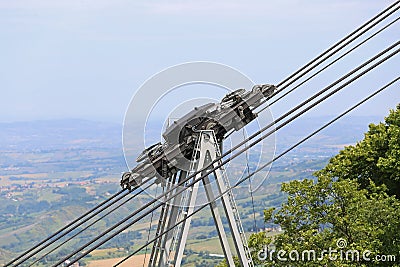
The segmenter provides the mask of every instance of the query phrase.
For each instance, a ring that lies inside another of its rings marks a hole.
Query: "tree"
[[[215,266],[216,267],[230,267],[232,266],[228,266],[228,264],[226,260],[222,260],[220,263]],[[240,267],[241,266],[240,263],[239,258],[237,256],[233,256],[234,263],[236,267]]]
[[[316,182],[308,179],[301,181],[293,181],[282,185],[282,191],[288,193],[288,201],[282,205],[280,210],[270,218],[282,227],[284,233],[276,237],[273,241],[276,251],[282,250],[286,252],[287,261],[280,261],[275,253],[262,264],[266,266],[287,266],[288,262],[293,266],[321,266],[325,265],[332,266],[360,266],[360,264],[383,266],[393,266],[393,262],[384,263],[371,260],[377,255],[397,255],[400,248],[400,201],[393,196],[387,195],[385,186],[378,187],[372,181],[368,189],[360,189],[357,181],[348,179],[336,181],[329,177],[321,176]],[[334,250],[353,251],[358,251],[360,254],[359,258],[360,262],[352,259],[348,261],[338,260],[331,260],[330,256],[334,258],[336,254],[322,254],[324,250],[329,251],[330,247]],[[315,251],[315,258],[303,257],[301,253]],[[362,254],[366,251],[371,251],[370,261],[362,259]],[[342,248],[336,243],[342,240],[346,245]],[[271,240],[264,236],[264,243]],[[292,259],[288,254],[294,250]],[[256,247],[250,243],[251,247]]]
[[[354,146],[347,147],[330,160],[329,164],[323,169],[315,173],[316,179],[308,179],[283,183],[281,190],[287,194],[288,198],[278,211],[266,210],[264,220],[281,225],[284,232],[272,239],[267,237],[265,233],[260,233],[250,236],[249,245],[253,250],[253,257],[263,266],[399,266],[400,258],[400,202],[399,198],[400,180],[400,104],[396,111],[392,110],[384,122],[377,125],[371,124],[363,140]],[[396,256],[385,262],[377,261],[376,256]],[[343,254],[335,253],[335,249]]]
[[[333,177],[341,179],[356,179],[362,188],[367,188],[370,180],[379,185],[386,184],[389,195],[395,195],[400,199],[400,103],[395,110],[391,110],[389,116],[385,118],[385,122],[376,125],[372,124],[369,125],[369,131],[365,134],[365,138],[354,146],[348,146],[337,155],[331,159],[328,165],[322,170],[315,175],[320,176],[324,175],[329,177]]]

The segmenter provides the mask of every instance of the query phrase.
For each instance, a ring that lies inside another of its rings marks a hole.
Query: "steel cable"
[[[51,250],[47,252],[39,258],[37,259],[29,265],[29,267],[34,265],[34,264],[38,262],[48,255],[67,243],[68,242],[95,224],[100,221],[113,212],[124,205],[128,202],[148,189],[153,184],[149,184],[144,188],[140,190],[109,211],[79,231],[67,239]],[[143,183],[141,184],[143,185],[149,181],[150,179]]]
[[[326,56],[322,60],[316,61],[333,49],[342,42],[349,38],[359,30],[360,30],[368,24],[373,20],[377,18],[379,15],[376,16],[361,27],[357,30],[340,41],[311,61],[304,66],[293,74],[291,75],[292,77],[296,75],[311,65],[315,62],[317,62],[307,70],[294,79],[292,81],[281,88],[278,88],[285,82],[280,82],[277,86],[279,91],[277,91],[263,101],[262,101],[260,105],[264,104],[269,100],[274,97],[296,81],[318,66],[338,52],[346,46],[352,42],[382,21],[391,15],[398,10],[400,6],[399,6],[387,14],[382,18],[375,22],[366,29],[354,37],[334,51]],[[388,10],[390,10],[393,6],[397,5],[399,1],[392,5],[384,11],[379,14],[382,14]],[[288,79],[287,77],[284,81],[286,82]]]
[[[280,87],[302,71],[327,54],[341,44],[358,32],[364,28],[366,26],[384,14],[397,5],[400,1],[399,0],[394,3],[378,14],[366,22],[358,28],[336,43],[318,56],[295,72],[286,78],[277,85],[277,87]],[[326,59],[328,58],[351,42],[356,39],[374,26],[381,21],[396,11],[400,8],[400,6],[398,6],[398,7],[391,11],[382,18],[380,19],[371,26],[370,26],[365,30],[360,33],[355,37],[354,37],[349,41],[324,58]],[[318,66],[321,62],[321,61],[317,63]],[[285,85],[286,88],[289,85]]]
[[[15,265],[13,266],[16,266],[20,264],[30,257],[30,256],[27,258],[23,260],[17,261],[26,256],[28,254],[32,256],[32,255],[36,254],[38,250],[34,253],[32,251],[36,249],[43,244],[49,241],[54,242],[50,239],[52,239],[65,230],[69,228],[82,219],[100,207],[104,205],[125,191],[125,189],[123,189],[112,196],[91,209],[85,213],[74,220],[70,223],[59,230],[45,239],[40,242],[36,245],[26,251],[5,265],[3,266],[5,267],[9,266],[15,262],[18,261]],[[126,194],[122,196],[126,196],[128,194]]]
[[[391,26],[400,19],[400,17],[397,17],[397,18],[390,22],[367,38],[352,48],[347,51],[339,57],[306,79],[300,83],[295,86],[284,94],[280,96],[276,99],[258,111],[256,113],[260,113],[277,102],[291,93],[322,72],[337,62],[341,59],[349,54],[376,36],[383,31]],[[266,102],[264,100],[260,106]]]

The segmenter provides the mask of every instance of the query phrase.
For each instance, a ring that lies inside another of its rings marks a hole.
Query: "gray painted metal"
[[[151,261],[148,266],[155,267],[167,267],[171,266],[180,267],[183,257],[192,217],[188,217],[186,221],[178,226],[172,231],[165,235],[164,240],[157,240],[154,244],[151,257]],[[247,267],[252,267],[254,266],[240,219],[232,191],[228,191],[228,193],[223,195],[221,200],[233,239],[234,246],[242,266]],[[168,229],[194,211],[199,188],[199,183],[197,183],[174,198],[172,205],[166,203],[163,208],[159,223],[161,224],[160,229]],[[193,155],[197,155],[197,159],[193,156],[189,172],[181,171],[179,175],[179,181],[207,166],[220,155],[220,146],[212,130],[199,131],[199,137]],[[224,254],[229,266],[234,266],[232,252],[227,240],[227,236],[223,225],[209,177],[207,176],[202,179],[203,184],[216,227]],[[219,193],[224,192],[230,187],[228,178],[222,168],[214,171],[214,176]],[[200,177],[201,172],[188,182]],[[169,216],[165,213],[169,208]]]

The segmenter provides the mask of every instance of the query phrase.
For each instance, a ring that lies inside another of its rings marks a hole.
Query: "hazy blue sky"
[[[9,121],[66,118],[80,118],[121,122],[132,95],[145,80],[166,67],[188,61],[212,61],[230,65],[246,74],[257,83],[277,83],[393,2],[384,0],[285,0],[267,1],[263,0],[181,1],[74,0],[0,0],[0,85],[1,89],[0,106],[0,121]],[[400,28],[398,23],[362,50],[306,88],[280,103],[272,111],[277,114],[294,105],[299,99],[320,88],[399,39]],[[399,74],[400,64],[397,56],[374,74],[317,110],[314,114],[335,114]],[[387,110],[400,102],[399,86],[397,85],[360,110],[355,114],[380,115],[387,114]]]

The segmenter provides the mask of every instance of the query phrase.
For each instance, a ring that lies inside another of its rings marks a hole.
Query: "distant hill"
[[[331,154],[335,154],[345,145],[354,144],[363,138],[364,134],[368,129],[368,125],[371,123],[379,123],[384,118],[368,116],[348,116],[339,120],[325,129],[302,145],[298,150],[310,148],[311,147],[317,149],[332,149]],[[288,147],[319,128],[331,120],[334,117],[322,116],[320,117],[309,117],[299,119],[286,126],[277,132],[276,136],[277,142],[277,150],[279,151]]]
[[[36,149],[46,149],[73,148],[77,147],[81,148],[100,147],[121,147],[121,142],[122,128],[119,124],[73,119],[67,120],[59,120],[37,121],[24,122],[4,123],[0,123],[0,149],[11,149],[15,150]]]
[[[56,120],[4,123],[0,123],[0,149],[6,149],[21,150],[30,149],[69,148],[118,147],[122,147],[122,125],[117,123],[102,122],[98,122],[76,119],[69,119],[65,120]],[[330,139],[331,145],[353,143],[362,138],[364,133],[367,129],[368,124],[372,122],[377,122],[384,118],[355,116],[344,118],[325,130],[319,135],[319,139],[324,138]],[[278,147],[286,147],[288,142],[293,142],[299,138],[308,134],[322,125],[329,120],[329,117],[315,117],[311,118],[302,118],[290,124],[277,132],[277,140]],[[155,135],[148,138],[156,138],[161,134],[149,131]]]

